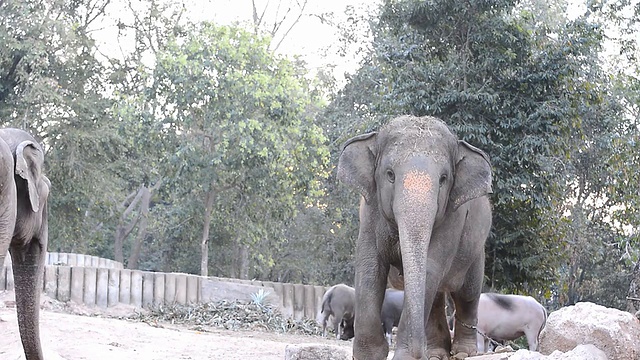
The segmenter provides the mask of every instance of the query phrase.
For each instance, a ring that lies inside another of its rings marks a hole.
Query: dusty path
[[[231,360],[250,359],[283,360],[286,344],[313,343],[326,343],[350,349],[352,343],[314,336],[293,335],[251,331],[212,330],[208,332],[193,331],[185,327],[162,324],[154,325],[111,318],[75,315],[57,312],[47,309],[47,305],[41,312],[41,337],[46,360],[107,360],[116,359],[139,360],[156,360],[165,359],[188,360],[222,359]],[[2,301],[3,297],[0,293],[0,359],[5,360],[23,359],[17,324],[16,313],[11,301]],[[132,309],[119,309],[124,313]]]

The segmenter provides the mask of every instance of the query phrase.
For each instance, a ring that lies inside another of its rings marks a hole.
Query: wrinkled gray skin
[[[347,326],[352,323],[352,319],[354,315],[355,299],[355,289],[344,284],[337,284],[328,289],[325,293],[323,297],[322,303],[316,318],[317,323],[323,327],[323,336],[327,336],[326,325],[330,315],[332,318],[332,325],[337,339],[341,339],[343,330]]]
[[[505,341],[514,340],[525,335],[528,343],[529,350],[537,352],[539,341],[539,334],[545,326],[547,317],[547,310],[533,298],[529,296],[497,294],[493,293],[484,293],[480,296],[478,308],[478,335],[477,339],[479,352],[489,351],[491,342],[488,338],[497,341]],[[487,338],[480,334],[486,334]]]
[[[389,288],[385,290],[385,295],[382,306],[381,316],[383,331],[389,345],[391,345],[392,331],[393,327],[398,326],[401,315],[404,302],[404,291]]]
[[[491,227],[491,209],[487,194],[491,192],[491,171],[488,158],[482,151],[456,138],[442,121],[432,117],[402,116],[391,121],[377,132],[355,137],[347,141],[339,159],[337,178],[361,192],[359,234],[356,246],[355,278],[356,302],[355,335],[352,355],[359,360],[381,360],[387,357],[388,345],[379,329],[381,310],[390,264],[401,270],[404,280],[405,300],[399,325],[394,359],[449,359],[450,352],[476,354],[476,332],[470,328],[477,323],[477,306],[483,281],[484,243]],[[450,292],[457,310],[458,320],[470,326],[459,326],[452,345],[445,315],[445,292]]]
[[[27,360],[43,360],[39,334],[39,314],[40,296],[48,236],[47,205],[50,183],[43,173],[44,154],[42,148],[33,137],[24,131],[16,129],[0,129],[0,212],[0,267],[3,263],[8,249],[11,255],[15,286],[16,308],[20,335]]]

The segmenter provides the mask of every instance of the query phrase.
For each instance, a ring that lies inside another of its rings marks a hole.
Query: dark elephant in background
[[[391,345],[392,333],[393,326],[398,326],[402,312],[404,301],[404,291],[390,288],[385,290],[385,296],[383,301],[381,313],[382,327],[386,338],[389,345]]]
[[[488,157],[484,152],[458,139],[441,120],[431,117],[402,116],[392,120],[377,132],[356,136],[345,143],[338,165],[338,178],[360,192],[360,229],[356,245],[355,280],[356,301],[353,355],[355,359],[387,359],[388,345],[380,329],[382,304],[390,265],[399,269],[404,280],[404,306],[399,324],[394,359],[448,359],[450,354],[476,354],[476,340],[477,306],[482,287],[484,268],[484,244],[491,228],[491,207],[487,196],[491,191],[492,174]],[[445,314],[445,292],[450,293],[455,305],[458,324],[452,344]]]
[[[0,203],[0,267],[4,264],[6,254],[8,249],[11,255],[15,286],[16,309],[20,335],[27,360],[43,360],[39,332],[39,315],[40,297],[48,237],[47,201],[51,182],[43,175],[44,153],[40,144],[27,132],[17,129],[0,129]]]
[[[323,330],[323,336],[326,336],[326,324],[331,316],[334,331],[336,338],[345,340],[353,337],[350,329],[353,329],[353,323],[355,300],[355,289],[344,284],[337,284],[328,289],[323,296],[322,302],[316,320],[318,324],[322,326]],[[344,329],[348,331],[343,334]]]

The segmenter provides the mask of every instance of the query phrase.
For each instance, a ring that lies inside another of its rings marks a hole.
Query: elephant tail
[[[331,300],[333,293],[334,287],[331,287],[323,296],[321,307],[318,313],[316,318],[316,322],[320,325],[324,327],[326,322],[328,318],[331,314]]]
[[[548,318],[548,313],[545,307],[544,306],[540,306],[543,313],[543,321],[537,334],[536,338],[538,345],[539,343],[539,338],[542,331],[546,326],[547,316]]]

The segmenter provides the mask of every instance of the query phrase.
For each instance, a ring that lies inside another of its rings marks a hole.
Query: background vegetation
[[[585,300],[623,309],[638,277],[640,207],[639,152],[640,88],[637,45],[640,3],[630,0],[595,1],[569,14],[563,0],[442,1],[385,0],[367,9],[345,8],[346,22],[331,14],[305,14],[306,1],[280,1],[294,21],[281,18],[267,23],[255,1],[253,23],[229,25],[189,21],[183,6],[170,1],[126,1],[122,10],[133,15],[119,20],[112,42],[121,50],[110,54],[96,45],[94,34],[107,20],[114,20],[111,0],[0,0],[0,111],[4,126],[23,127],[38,136],[46,147],[46,172],[53,184],[50,206],[50,250],[85,253],[117,259],[132,268],[316,284],[352,283],[358,195],[336,183],[334,170],[342,143],[351,136],[373,129],[398,114],[433,115],[443,118],[459,136],[489,153],[494,167],[494,227],[487,245],[486,289],[533,294],[552,308]],[[311,71],[304,62],[278,54],[277,49],[301,15],[315,15],[334,25],[343,38],[330,52],[362,58],[359,68],[338,84],[328,68]]]

